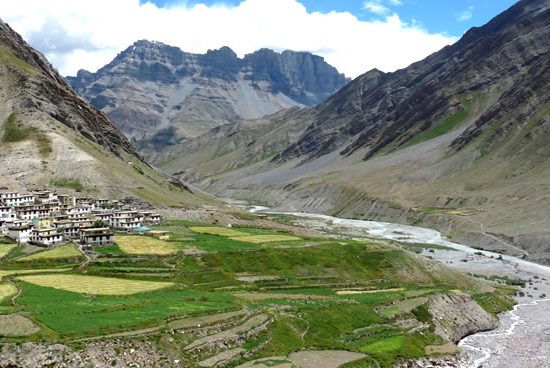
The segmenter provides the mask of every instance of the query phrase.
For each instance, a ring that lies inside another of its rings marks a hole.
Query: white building
[[[58,202],[58,197],[57,193],[50,191],[45,190],[47,191],[34,191],[33,194],[38,202],[43,203],[51,203]]]
[[[27,223],[25,224],[17,223],[17,222],[7,227],[7,236],[12,239],[18,243],[28,243],[30,239],[31,233],[33,228],[32,224]]]
[[[5,205],[10,206],[19,206],[24,205],[33,204],[36,198],[32,195],[20,195],[16,192],[14,197],[13,192],[8,192],[10,193],[4,193],[0,194],[0,196],[5,196],[1,198],[0,197],[0,201],[2,201]]]
[[[6,206],[0,206],[0,218],[10,219],[14,219],[16,218],[16,214],[13,208],[14,207]]]
[[[161,218],[160,214],[149,211],[140,211],[139,213],[143,219],[142,222],[149,225],[155,225],[160,224],[161,220]]]
[[[82,229],[80,233],[80,243],[84,245],[108,245],[113,244],[114,240],[114,235],[110,228],[92,228],[88,229]]]
[[[33,243],[38,245],[49,246],[59,243],[63,241],[63,234],[58,233],[56,229],[33,229],[31,233],[30,241]]]
[[[51,212],[49,208],[43,207],[26,206],[20,207],[15,209],[18,219],[27,220],[32,220],[41,217],[47,217],[51,216]]]

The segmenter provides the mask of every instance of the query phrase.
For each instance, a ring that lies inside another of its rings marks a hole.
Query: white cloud
[[[237,6],[220,5],[208,6],[200,4],[188,8],[184,0],[174,2],[167,8],[160,8],[150,3],[140,4],[139,0],[105,0],[85,1],[63,0],[21,0],[2,3],[2,18],[34,46],[44,52],[63,75],[73,75],[81,68],[94,71],[111,61],[118,53],[139,39],[157,40],[180,48],[185,51],[200,53],[226,45],[232,48],[241,57],[262,47],[268,47],[278,51],[287,49],[313,52],[320,55],[348,76],[354,77],[375,67],[385,72],[404,67],[453,42],[455,38],[439,34],[431,34],[414,24],[405,24],[396,13],[381,20],[363,21],[348,12],[308,13],[305,7],[296,0],[245,0]],[[393,3],[399,0],[388,0]]]
[[[402,0],[367,0],[363,2],[363,9],[373,13],[381,16],[389,14],[391,10],[389,6],[397,6],[402,5]]]
[[[473,6],[469,6],[467,9],[456,14],[456,17],[455,17],[457,21],[462,22],[469,20],[473,17],[473,12],[474,8]]]
[[[369,11],[378,15],[384,15],[389,13],[390,9],[384,5],[382,3],[380,0],[375,0],[373,1],[368,1],[364,2],[363,7],[365,9]]]

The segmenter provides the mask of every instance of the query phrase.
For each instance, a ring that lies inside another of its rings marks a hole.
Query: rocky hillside
[[[181,182],[173,180],[147,164],[136,152],[126,137],[99,111],[80,98],[41,54],[32,48],[4,22],[0,21],[0,161],[0,185],[15,188],[26,189],[42,187],[51,187],[61,190],[86,192],[90,194],[114,196],[120,198],[132,197],[155,203],[164,203],[197,204],[201,201],[189,192]]]
[[[550,76],[550,0],[521,1],[482,27],[471,29],[456,43],[402,70],[390,74],[372,70],[357,78],[316,108],[302,111],[297,123],[295,110],[269,120],[239,124],[232,132],[214,139],[211,131],[208,149],[204,137],[186,143],[178,158],[159,161],[168,170],[226,196],[250,198],[286,209],[322,212],[344,216],[397,221],[432,226],[461,241],[550,263],[550,251],[546,245],[550,239],[548,206],[550,202],[550,98],[548,91]],[[257,152],[265,152],[266,142],[283,142],[259,160],[251,158]],[[229,147],[240,139],[244,140],[238,149],[227,151],[216,147]],[[252,138],[245,137],[260,124],[263,132]],[[282,139],[278,132],[294,132]],[[235,171],[233,162],[240,162]]]
[[[547,1],[523,1],[492,20],[486,26],[471,29],[456,43],[403,70],[386,74],[373,70],[359,77],[344,90],[336,94],[319,109],[318,117],[299,140],[281,153],[277,160],[285,161],[299,156],[303,159],[311,159],[336,150],[345,156],[360,150],[366,159],[382,151],[393,150],[449,130],[463,123],[468,118],[473,101],[485,98],[489,105],[498,101],[501,94],[512,89],[515,81],[529,74],[539,59],[548,53],[550,32]]]
[[[280,54],[268,49],[262,49],[241,59],[228,47],[209,51],[205,54],[191,54],[161,43],[141,40],[137,42],[122,52],[110,63],[94,73],[82,70],[76,76],[67,78],[76,91],[109,116],[122,131],[147,153],[147,148],[161,149],[187,138],[197,136],[216,126],[235,123],[243,119],[254,119],[293,106],[313,106],[323,101],[345,84],[348,80],[320,57],[306,52],[286,51]]]

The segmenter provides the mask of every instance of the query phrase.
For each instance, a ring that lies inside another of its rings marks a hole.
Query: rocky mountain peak
[[[241,58],[230,48],[226,46],[199,54],[187,53],[178,48],[158,42],[139,40],[121,52],[109,63],[95,73],[80,71],[76,77],[66,77],[73,87],[96,107],[105,111],[128,137],[146,142],[154,142],[154,151],[187,138],[197,136],[219,125],[235,123],[243,119],[253,119],[295,106],[316,106],[348,82],[346,77],[324,61],[321,57],[305,52],[286,51],[281,53],[268,49],[262,49]]]

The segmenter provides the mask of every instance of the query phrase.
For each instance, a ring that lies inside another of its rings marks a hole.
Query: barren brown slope
[[[6,24],[0,21],[0,161],[0,185],[25,189],[41,187],[49,187],[71,191],[77,190],[95,195],[107,195],[119,198],[133,197],[153,203],[188,204],[200,204],[203,200],[186,190],[181,182],[173,180],[148,164],[139,156],[126,138],[110,122],[104,115],[77,96],[42,55],[32,48]]]
[[[372,71],[358,78],[308,115],[312,122],[295,144],[291,144],[272,160],[264,160],[235,171],[208,173],[204,167],[197,167],[181,176],[195,179],[203,187],[226,196],[252,199],[286,209],[322,212],[344,216],[422,224],[437,227],[449,235],[473,245],[521,255],[543,262],[550,262],[550,161],[549,102],[550,0],[522,1],[483,27],[469,31],[459,42],[406,69],[390,74]],[[211,147],[226,140],[210,140]]]

